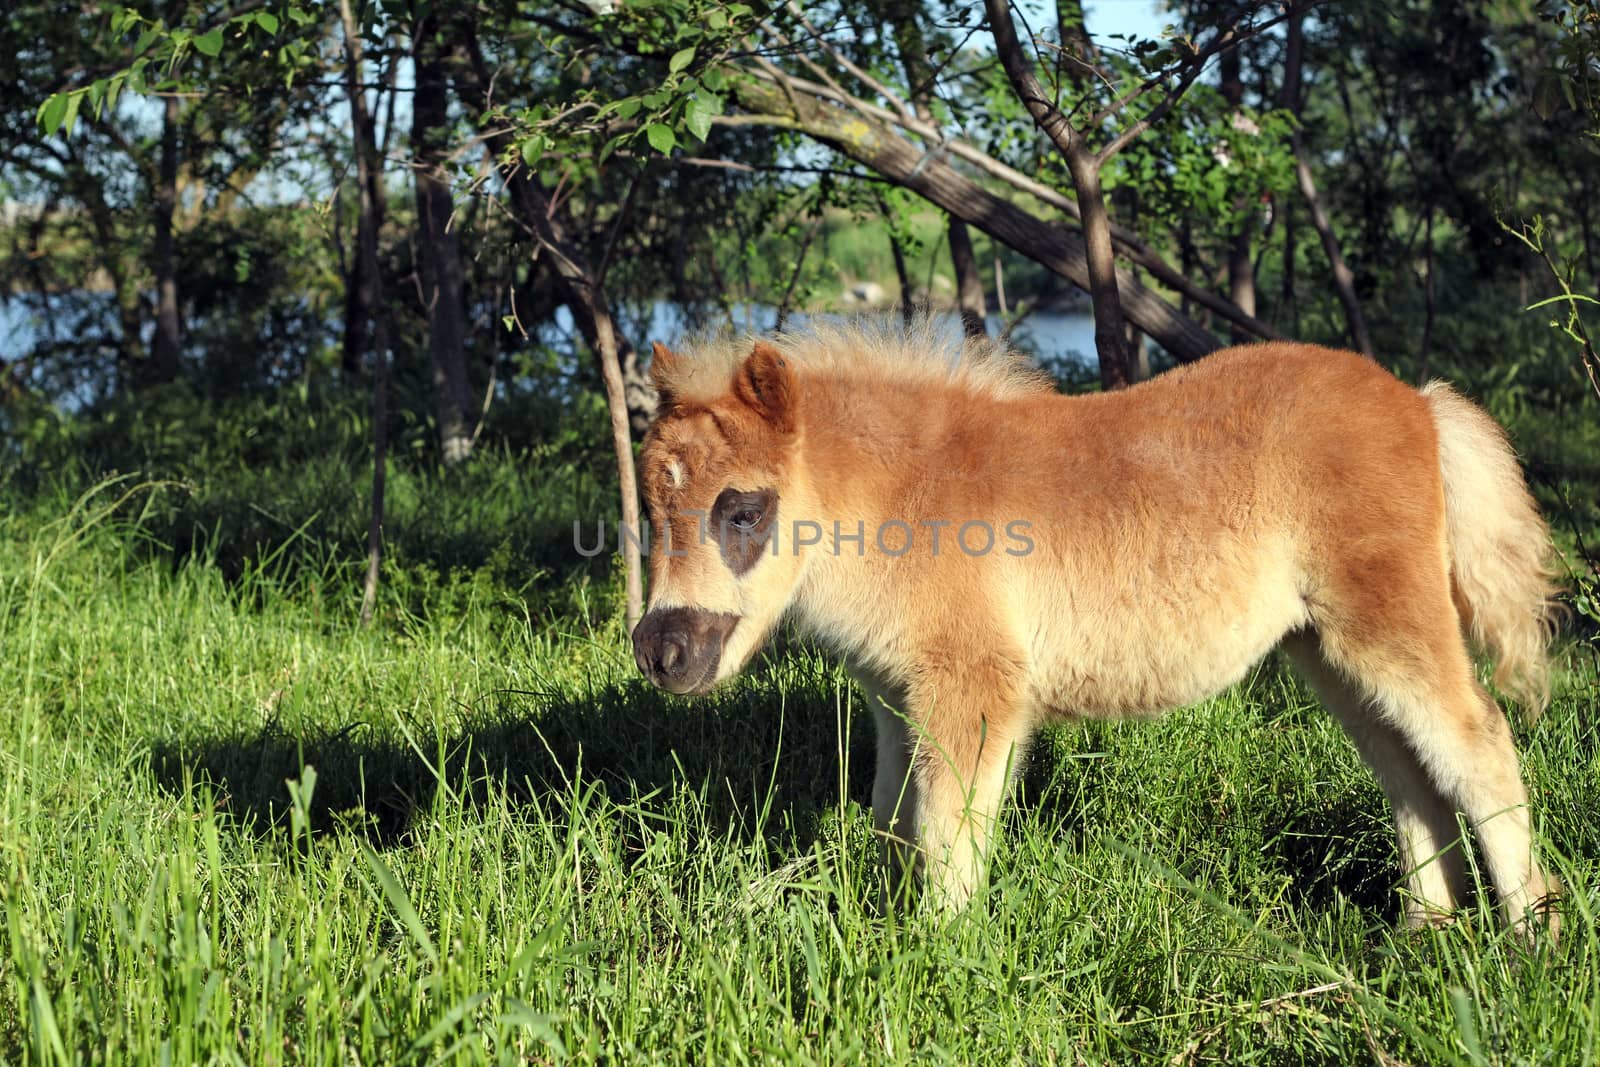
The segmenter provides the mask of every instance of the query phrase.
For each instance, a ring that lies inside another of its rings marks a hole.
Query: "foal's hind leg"
[[[1549,895],[1553,886],[1534,858],[1526,793],[1505,717],[1476,681],[1449,595],[1442,587],[1437,598],[1423,595],[1400,610],[1370,615],[1357,624],[1322,628],[1322,650],[1329,664],[1374,698],[1371,705],[1378,718],[1401,737],[1441,796],[1469,819],[1506,917],[1521,929],[1529,909]],[[1391,594],[1386,601],[1392,609],[1396,602]]]
[[[1407,885],[1405,912],[1407,923],[1414,927],[1446,918],[1459,905],[1468,883],[1455,810],[1434,785],[1400,732],[1385,720],[1378,706],[1324,659],[1315,635],[1302,631],[1284,640],[1283,648],[1324,705],[1351,737],[1364,761],[1372,769],[1390,803],[1397,836],[1400,863]]]

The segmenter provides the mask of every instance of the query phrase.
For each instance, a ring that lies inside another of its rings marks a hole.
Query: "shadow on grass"
[[[469,807],[502,795],[530,813],[553,810],[580,788],[597,789],[610,800],[666,811],[680,790],[703,796],[705,832],[752,839],[759,834],[786,851],[808,849],[818,834],[820,814],[839,804],[842,699],[822,680],[781,693],[759,680],[696,702],[667,698],[641,683],[592,689],[581,696],[502,691],[487,695],[469,715],[467,728],[447,733],[426,722],[370,727],[365,722],[296,736],[271,723],[252,733],[214,738],[160,741],[152,746],[152,772],[162,787],[179,794],[199,785],[211,791],[217,807],[257,835],[287,837],[290,823],[289,781],[299,779],[305,766],[315,767],[317,780],[307,812],[313,834],[354,833],[380,848],[408,843],[416,821],[430,810],[442,782]],[[872,773],[871,722],[864,716],[851,715],[845,773],[850,800],[867,803]]]
[[[704,809],[705,823],[674,830],[744,840],[762,837],[782,856],[807,852],[819,836],[822,815],[837,808],[843,783],[847,799],[866,807],[870,800],[874,747],[871,718],[838,688],[837,675],[801,668],[799,680],[777,685],[773,673],[794,668],[770,665],[732,687],[697,702],[668,697],[641,682],[595,688],[582,695],[505,691],[486,694],[468,714],[466,727],[444,732],[430,722],[356,724],[296,734],[270,722],[252,732],[211,738],[160,741],[152,746],[152,772],[162,787],[181,795],[200,785],[211,792],[216,806],[248,831],[265,838],[288,839],[291,782],[309,765],[318,773],[308,815],[313,834],[355,834],[381,849],[408,844],[418,820],[427,816],[443,782],[467,807],[480,806],[502,795],[531,818],[550,818],[577,789],[593,789],[614,802],[669,812],[678,793],[690,792]],[[1263,861],[1289,878],[1291,897],[1298,907],[1324,911],[1340,896],[1377,917],[1393,915],[1399,876],[1393,838],[1380,798],[1360,792],[1319,800],[1297,791],[1248,816],[1264,827]],[[1104,745],[1091,725],[1050,730],[1020,767],[1010,818],[1049,824],[1052,835],[1076,837],[1089,832],[1091,799],[1119,767],[1099,751]]]
[[[1398,907],[1396,889],[1401,877],[1393,830],[1381,800],[1360,792],[1323,801],[1286,802],[1265,817],[1264,823],[1272,829],[1263,847],[1263,857],[1270,866],[1289,875],[1291,897],[1299,908],[1319,911],[1329,909],[1340,896],[1362,911],[1381,917],[1394,917]]]

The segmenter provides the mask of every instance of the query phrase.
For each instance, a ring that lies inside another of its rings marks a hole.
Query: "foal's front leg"
[[[1014,671],[998,659],[953,671],[946,669],[909,690],[913,752],[911,772],[916,791],[917,858],[925,899],[936,909],[950,913],[965,905],[984,880],[998,813],[1027,740],[1029,725]]]

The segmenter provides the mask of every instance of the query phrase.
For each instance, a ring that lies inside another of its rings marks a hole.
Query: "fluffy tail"
[[[1501,427],[1485,412],[1445,383],[1434,381],[1422,388],[1437,425],[1454,599],[1473,642],[1496,660],[1495,683],[1523,704],[1530,719],[1538,717],[1549,701],[1547,648],[1556,622],[1555,556],[1547,528],[1527,488],[1518,461]]]

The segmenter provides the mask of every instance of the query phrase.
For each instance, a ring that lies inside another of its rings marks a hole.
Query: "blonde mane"
[[[735,370],[747,359],[756,340],[766,340],[793,362],[799,375],[822,374],[857,381],[938,382],[998,399],[1054,391],[1051,378],[999,339],[967,337],[953,316],[938,320],[921,314],[907,324],[897,315],[892,317],[813,321],[801,330],[768,336],[725,333],[692,338],[684,344],[682,357],[653,370],[658,385],[680,400],[706,403],[726,393]]]

